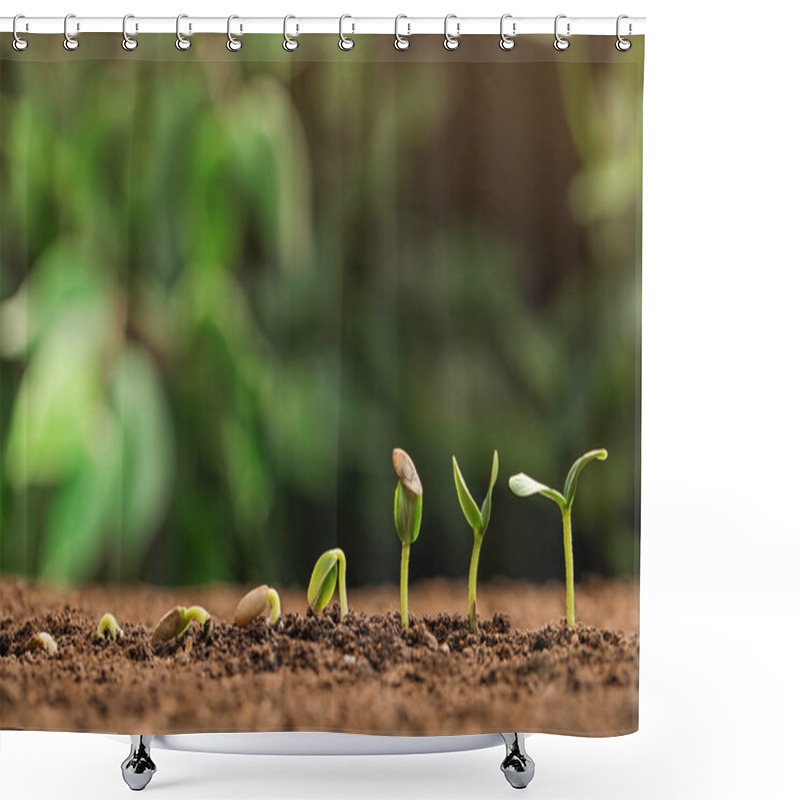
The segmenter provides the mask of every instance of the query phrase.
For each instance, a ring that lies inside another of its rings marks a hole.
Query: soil
[[[250,587],[155,588],[150,586],[59,589],[34,586],[4,577],[0,587],[0,728],[137,733],[316,730],[411,735],[446,735],[508,730],[596,735],[633,733],[638,727],[638,587],[632,582],[593,580],[576,587],[578,623],[571,631],[563,619],[563,586],[494,581],[478,588],[479,632],[471,634],[466,620],[466,586],[437,580],[410,586],[411,627],[401,629],[396,586],[349,590],[350,615],[340,624],[336,605],[315,617],[308,611],[302,590],[281,591],[284,615],[278,629],[267,628],[265,616],[241,630],[230,622],[239,599]],[[175,605],[203,605],[214,617],[207,631],[195,625],[173,642],[153,644],[151,629],[164,612]],[[114,613],[126,635],[117,642],[93,638],[98,619],[105,611]],[[51,634],[59,647],[56,655],[26,649],[30,637],[41,630]]]

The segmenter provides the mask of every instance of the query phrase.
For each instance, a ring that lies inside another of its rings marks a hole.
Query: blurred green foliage
[[[246,42],[250,59],[129,59],[110,36],[105,60],[3,61],[0,76],[0,442],[0,569],[56,581],[129,580],[181,583],[227,580],[304,584],[318,552],[338,543],[350,556],[350,582],[397,580],[398,542],[392,526],[393,446],[409,450],[425,485],[426,512],[411,575],[466,576],[472,542],[452,490],[451,457],[457,452],[467,483],[479,484],[492,450],[498,449],[505,476],[521,470],[555,482],[578,451],[607,446],[610,463],[586,484],[576,518],[576,568],[614,574],[635,572],[638,562],[640,70],[635,62],[592,63],[579,55],[556,63],[543,56],[549,41],[510,61],[476,58],[369,59],[385,42],[358,40],[359,59],[286,57],[273,40]],[[493,511],[495,533],[483,551],[482,576],[559,577],[564,571],[558,520],[497,490]]]

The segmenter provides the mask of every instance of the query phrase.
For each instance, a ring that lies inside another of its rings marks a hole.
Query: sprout
[[[455,483],[459,501],[465,517],[473,529],[474,541],[470,563],[468,587],[469,615],[470,631],[477,631],[476,609],[477,573],[481,545],[488,526],[491,512],[492,492],[497,479],[499,465],[497,452],[495,449],[493,459],[489,487],[480,511],[471,495],[465,483],[455,456],[453,456],[453,466]]]
[[[395,492],[394,503],[394,519],[396,530],[402,544],[401,559],[400,598],[402,627],[408,628],[408,573],[410,546],[418,537],[420,528],[422,508],[422,485],[412,459],[403,449],[395,448],[392,455],[393,465],[399,479]]]
[[[186,631],[194,619],[205,629],[210,625],[211,616],[206,610],[199,606],[194,606],[187,608],[180,606],[176,606],[164,615],[153,630],[152,636],[153,642],[165,642],[178,637]]]
[[[245,627],[253,621],[265,611],[268,606],[270,607],[270,614],[267,626],[273,626],[278,623],[281,613],[280,599],[276,590],[266,585],[262,585],[250,591],[242,598],[237,607],[234,620],[237,627]]]
[[[48,655],[56,655],[58,651],[58,646],[51,634],[47,632],[39,632],[29,638],[26,649],[32,652],[39,650],[43,651]]]
[[[536,481],[523,473],[512,476],[509,480],[509,486],[517,496],[524,497],[539,493],[554,501],[559,506],[562,515],[564,547],[566,571],[567,623],[570,628],[575,626],[574,588],[574,577],[571,526],[571,513],[576,491],[578,477],[586,465],[593,460],[605,461],[608,455],[606,449],[597,449],[586,453],[574,462],[566,478],[563,494]]]
[[[314,613],[320,613],[331,601],[336,586],[337,572],[339,583],[340,620],[344,619],[348,612],[346,588],[346,556],[340,548],[334,548],[323,553],[317,561],[311,576],[308,588],[307,597],[309,605]]]
[[[116,641],[118,637],[121,638],[124,636],[124,631],[118,624],[112,613],[105,613],[101,618],[96,629],[96,637],[105,639],[107,634],[112,640]]]

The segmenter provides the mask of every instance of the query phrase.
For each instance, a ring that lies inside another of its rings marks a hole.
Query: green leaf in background
[[[573,464],[569,472],[565,482],[564,493],[564,499],[567,506],[571,506],[574,500],[577,484],[578,477],[587,464],[594,460],[605,461],[609,455],[605,449],[597,449],[588,452],[577,459]]]
[[[523,473],[519,473],[509,478],[509,486],[513,493],[520,497],[527,497],[539,493],[547,497],[555,502],[563,509],[567,507],[565,498],[557,491],[531,478],[527,475]]]

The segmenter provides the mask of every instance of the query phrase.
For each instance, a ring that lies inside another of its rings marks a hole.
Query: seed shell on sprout
[[[39,650],[43,651],[48,655],[55,655],[58,651],[58,646],[51,634],[44,632],[39,632],[30,638],[27,644],[28,651],[35,651]]]
[[[246,627],[265,611],[269,603],[269,587],[266,585],[261,585],[248,592],[240,601],[236,608],[234,620],[237,627]]]
[[[392,455],[392,460],[395,471],[403,486],[409,491],[418,496],[422,496],[423,492],[422,485],[415,466],[411,458],[405,451],[400,448],[394,448]]]

